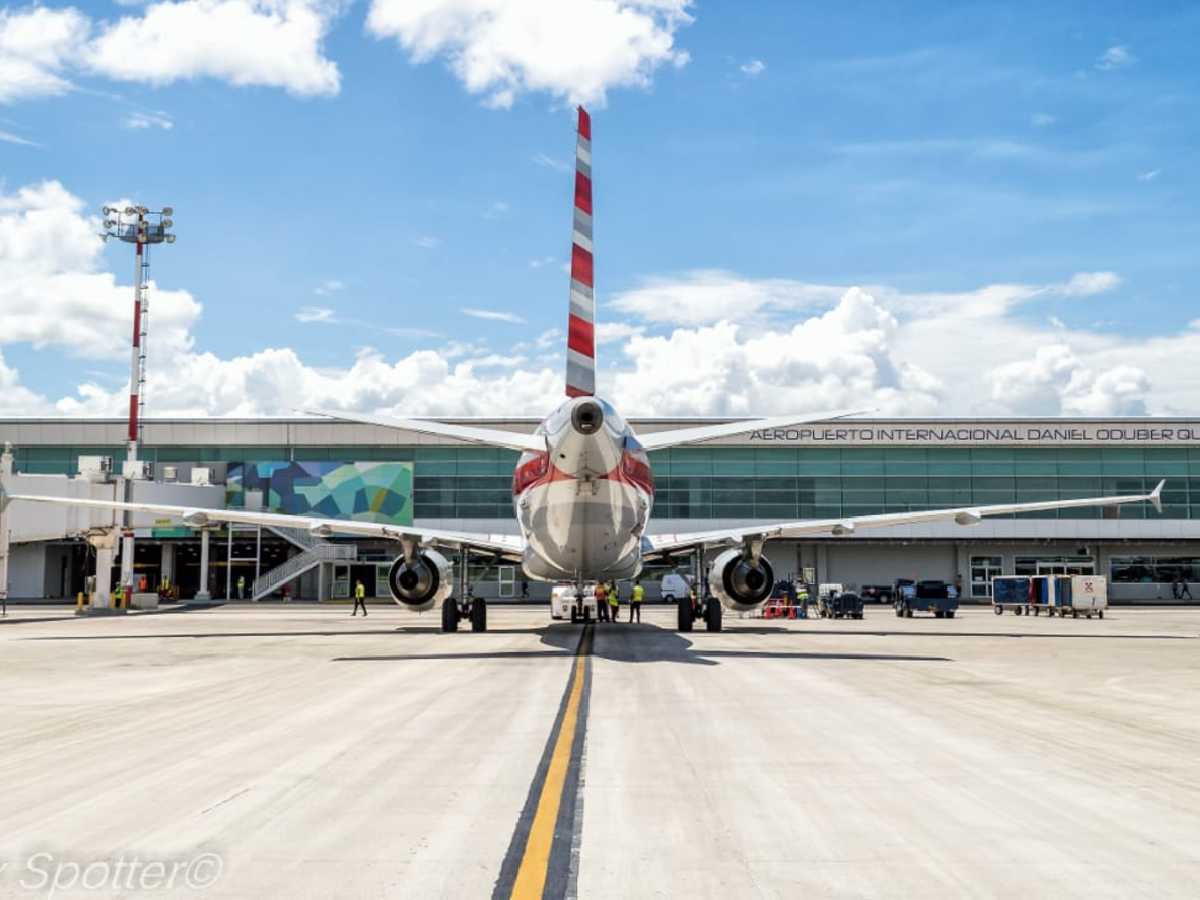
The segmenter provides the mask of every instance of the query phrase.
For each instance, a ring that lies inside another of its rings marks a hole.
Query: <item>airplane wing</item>
[[[638,441],[646,451],[655,450],[753,431],[791,427],[797,425],[832,420],[865,413],[872,410],[843,410],[793,416],[780,416],[656,432],[638,436]]]
[[[159,504],[31,495],[5,494],[0,499],[6,504],[13,502],[30,502],[147,513],[180,519],[187,525],[198,527],[221,522],[227,522],[304,530],[317,537],[326,537],[338,534],[415,541],[420,544],[458,549],[464,547],[486,551],[519,561],[523,548],[523,539],[516,535],[498,533],[488,534],[344,520],[309,517],[240,509],[212,509]]]
[[[990,516],[1086,507],[1114,506],[1138,502],[1149,502],[1161,513],[1161,494],[1165,481],[1161,481],[1150,494],[992,505],[882,514],[835,519],[811,520],[774,524],[764,524],[701,532],[648,535],[642,540],[645,554],[662,554],[699,545],[735,544],[748,539],[762,540],[820,535],[850,535],[862,530],[889,526],[944,521],[952,521],[962,525],[973,525]]]
[[[527,450],[544,451],[546,447],[545,439],[541,436],[481,427],[451,424],[427,419],[417,419],[316,410],[304,410],[309,414],[344,421],[412,431],[419,433],[454,438],[469,442],[523,451]]]

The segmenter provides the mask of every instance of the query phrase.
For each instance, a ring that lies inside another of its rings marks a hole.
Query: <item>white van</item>
[[[660,598],[667,602],[674,602],[679,599],[688,597],[691,586],[691,578],[677,573],[669,573],[662,578],[660,584]]]
[[[568,618],[573,622],[584,621],[595,621],[597,617],[597,602],[595,596],[595,583],[588,583],[583,586],[583,597],[582,608],[577,607],[576,598],[576,588],[574,584],[567,582],[554,585],[551,594],[551,618],[557,620]]]

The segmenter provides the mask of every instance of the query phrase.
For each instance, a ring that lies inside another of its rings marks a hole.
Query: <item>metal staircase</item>
[[[305,530],[282,528],[268,528],[273,532],[300,548],[302,552],[269,571],[262,574],[254,580],[251,596],[252,600],[257,601],[270,594],[289,582],[325,562],[344,562],[357,560],[359,548],[352,544],[335,544],[314,537]]]

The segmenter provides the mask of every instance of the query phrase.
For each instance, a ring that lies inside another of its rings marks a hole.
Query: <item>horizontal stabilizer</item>
[[[827,421],[865,413],[873,410],[843,410],[794,416],[782,416],[671,430],[638,435],[638,441],[646,451],[655,450],[756,431],[790,427],[802,424]]]
[[[453,438],[462,441],[523,451],[530,450],[545,450],[545,439],[535,435],[483,427],[450,424],[428,419],[417,419],[317,410],[304,410],[308,414],[343,421],[411,431],[423,434]]]

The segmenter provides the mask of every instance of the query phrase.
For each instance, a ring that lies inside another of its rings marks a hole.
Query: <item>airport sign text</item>
[[[926,424],[843,426],[818,425],[756,430],[749,433],[750,442],[777,442],[811,444],[1039,444],[1046,445],[1069,444],[1200,444],[1200,423],[1140,425],[1129,423],[1071,424],[1058,426],[1035,424],[960,424],[948,425]]]

